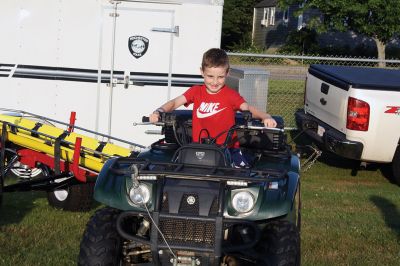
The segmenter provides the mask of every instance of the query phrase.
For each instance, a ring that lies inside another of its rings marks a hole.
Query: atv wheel
[[[109,207],[104,208],[99,210],[92,216],[87,225],[80,246],[80,251],[78,259],[78,265],[95,265],[99,266],[104,265],[120,265],[122,254],[122,240],[117,231],[116,226],[116,221],[120,211]]]
[[[2,206],[3,194],[3,184],[4,186],[3,177],[0,173],[0,207]]]
[[[397,148],[393,158],[392,165],[392,174],[393,180],[396,184],[400,186],[400,146],[397,146]]]
[[[256,249],[259,253],[261,255],[261,259],[257,261],[256,265],[278,265],[283,266],[296,265],[300,265],[300,239],[299,232],[295,224],[285,221],[275,221],[266,225],[261,239],[257,245]]]
[[[94,183],[83,183],[72,185],[64,189],[59,189],[47,192],[47,197],[49,205],[56,208],[61,209],[68,211],[87,211],[91,209],[93,201]]]

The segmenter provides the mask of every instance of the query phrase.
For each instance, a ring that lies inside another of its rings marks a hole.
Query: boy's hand
[[[277,126],[277,122],[271,117],[263,119],[263,122],[266,127],[270,127],[275,128]]]
[[[153,113],[149,115],[149,121],[152,123],[160,122],[159,121],[160,116],[159,112],[153,112]]]
[[[153,123],[159,122],[160,116],[160,114],[165,112],[165,110],[161,107],[157,109],[153,112],[153,113],[149,115],[149,120],[152,124]]]

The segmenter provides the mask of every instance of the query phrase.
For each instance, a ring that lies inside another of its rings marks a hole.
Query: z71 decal
[[[385,108],[389,108],[384,112],[386,113],[400,115],[400,106],[388,106]]]

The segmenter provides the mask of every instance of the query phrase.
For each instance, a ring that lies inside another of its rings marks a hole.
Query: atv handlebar
[[[284,132],[284,130],[285,129],[276,127],[277,128],[267,127],[263,126],[262,122],[259,121],[255,119],[252,119],[251,113],[248,111],[243,111],[242,114],[243,119],[245,123],[241,125],[236,125],[230,130],[239,129],[261,130],[265,130],[271,132]],[[175,113],[171,112],[161,112],[159,117],[159,121],[155,123],[150,123],[150,118],[147,116],[143,116],[142,119],[142,123],[134,123],[134,125],[147,125],[152,124],[160,126],[168,125],[172,125],[177,122],[177,116]]]
[[[160,113],[159,121],[155,123],[151,123],[150,121],[150,117],[148,116],[142,116],[142,118],[141,123],[135,122],[133,124],[134,126],[141,125],[150,125],[152,124],[162,126],[165,124],[165,115],[162,114],[164,113]]]
[[[145,123],[146,123],[150,122],[150,118],[147,116],[143,116],[142,118],[142,122]]]
[[[171,125],[176,122],[176,114],[172,112],[160,112],[159,115],[159,121],[153,124],[164,126],[162,125]],[[142,122],[145,123],[150,123],[150,118],[147,116],[143,116],[142,118]]]
[[[181,145],[186,142],[180,139],[187,133],[188,127],[190,131],[191,125],[191,113],[186,113],[174,111],[175,112],[159,112],[159,121],[155,123],[150,123],[150,117],[146,116],[142,116],[142,123],[133,123],[134,126],[139,125],[155,125],[164,127],[168,127],[172,128],[176,141]],[[263,131],[266,133],[283,133],[284,129],[281,127],[273,128],[269,127],[265,127],[262,121],[252,118],[251,112],[247,111],[243,111],[239,117],[237,117],[236,124],[229,129],[212,138],[208,139],[211,144],[215,142],[217,138],[226,133],[227,137],[223,145],[224,146],[228,144],[231,139],[232,135],[235,130]]]
[[[284,132],[284,129],[282,128],[276,128],[261,126],[256,126],[248,125],[246,126],[239,126],[236,128],[242,129],[259,130],[263,130],[271,132]]]

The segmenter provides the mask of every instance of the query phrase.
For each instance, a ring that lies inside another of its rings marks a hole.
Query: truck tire
[[[299,232],[296,225],[287,221],[280,220],[282,221],[274,221],[267,224],[263,232],[262,238],[257,245],[256,249],[261,255],[262,259],[255,264],[257,265],[275,265],[286,266],[293,265],[295,266],[300,265],[300,239]]]
[[[120,211],[116,209],[108,207],[106,207],[97,211],[90,219],[87,225],[80,244],[80,250],[78,258],[78,265],[84,265],[88,266],[95,265],[99,266],[106,265],[119,265],[122,257],[122,239],[119,235],[116,228],[116,221]]]
[[[88,211],[92,208],[94,189],[94,185],[93,181],[88,183],[83,183],[72,185],[64,189],[59,189],[47,192],[47,197],[49,205],[53,207],[58,209],[62,209],[66,211]]]
[[[392,163],[392,174],[393,180],[396,184],[400,186],[400,146],[398,146],[394,155]]]

